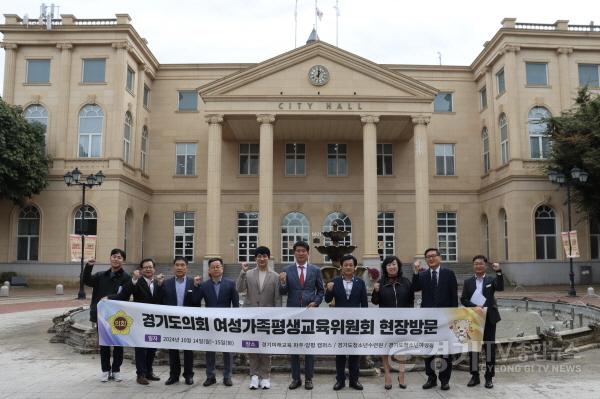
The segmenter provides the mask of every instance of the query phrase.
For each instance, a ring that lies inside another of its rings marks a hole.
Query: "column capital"
[[[430,122],[431,117],[430,116],[420,115],[413,115],[412,117],[411,115],[412,121],[412,123],[415,125],[428,125]]]
[[[571,47],[560,47],[556,49],[556,50],[558,54],[565,54],[567,55],[573,53],[573,48]]]
[[[0,42],[0,47],[4,48],[6,50],[16,50],[18,47],[19,46],[15,43],[4,42]]]
[[[56,48],[60,49],[61,50],[72,50],[73,46],[73,44],[68,42],[60,42],[56,44]]]
[[[116,49],[122,49],[129,50],[130,46],[131,47],[127,41],[117,41],[119,42],[114,42],[112,43],[112,47]]]
[[[209,114],[205,116],[205,119],[208,124],[221,124],[223,121],[223,115],[221,114]]]
[[[361,118],[361,122],[364,124],[375,124],[379,122],[379,116],[371,115],[362,115]]]
[[[512,52],[516,53],[520,51],[520,46],[512,45],[508,44],[504,46],[502,50],[502,53],[508,53]]]
[[[275,115],[273,114],[258,114],[257,117],[257,122],[261,124],[272,124],[274,121],[275,123]]]

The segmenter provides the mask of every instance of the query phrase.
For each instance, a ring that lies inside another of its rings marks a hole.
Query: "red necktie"
[[[304,266],[299,266],[301,270],[299,280],[300,280],[300,284],[303,288],[305,279],[304,272]]]

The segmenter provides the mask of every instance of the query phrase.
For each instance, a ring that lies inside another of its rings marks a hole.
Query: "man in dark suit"
[[[174,277],[165,280],[161,287],[162,301],[164,305],[177,306],[194,306],[193,302],[194,288],[199,285],[201,280],[199,276],[192,278],[186,276],[187,272],[188,262],[186,258],[181,256],[176,256],[173,263],[173,271]],[[169,356],[170,376],[164,385],[170,385],[178,382],[181,374],[181,367],[179,350],[173,349],[169,349]],[[187,385],[193,385],[193,352],[190,350],[184,350],[184,369],[183,376]]]
[[[357,265],[357,259],[353,256],[348,254],[343,256],[340,260],[341,266],[341,276],[335,277],[332,281],[327,284],[327,289],[325,292],[325,301],[328,303],[335,299],[335,307],[355,307],[364,308],[368,307],[368,303],[366,286],[363,280],[354,276],[355,269]],[[359,355],[336,355],[336,382],[332,388],[336,391],[341,390],[345,385],[345,370],[346,358],[348,358],[349,386],[357,390],[363,390],[362,384],[358,381],[359,375]]]
[[[414,272],[412,282],[413,288],[415,292],[422,291],[422,295],[421,308],[443,308],[458,307],[457,284],[456,276],[452,270],[440,267],[441,261],[441,254],[437,248],[430,248],[425,251],[424,255],[429,269],[425,270],[420,270],[420,261],[417,260],[414,264]],[[443,361],[439,375],[442,390],[450,390],[449,382],[451,377],[452,365],[452,359],[451,355],[441,355]],[[436,356],[430,356],[425,358],[426,373],[428,377],[427,382],[423,385],[423,389],[429,389],[437,386],[437,377],[435,372],[432,367],[432,363]]]
[[[495,357],[496,347],[495,343],[496,325],[501,319],[496,300],[494,295],[496,291],[504,291],[504,286],[503,275],[501,271],[499,263],[493,263],[492,266],[495,276],[486,275],[485,272],[488,261],[486,257],[482,255],[477,255],[473,259],[474,276],[465,280],[461,297],[461,303],[466,307],[487,307],[487,311],[483,338],[484,344],[482,348],[486,354],[486,366],[484,375],[486,388],[493,388],[493,378],[495,375]],[[479,352],[470,352],[470,369],[472,377],[466,386],[472,387],[480,384],[479,369]]]
[[[239,307],[239,296],[234,281],[223,277],[223,261],[219,258],[213,258],[208,260],[208,264],[209,268],[208,272],[210,279],[200,285],[195,295],[194,301],[199,307],[203,299],[206,307],[226,308]],[[215,352],[206,352],[206,373],[207,377],[202,386],[208,387],[216,383],[215,368]],[[226,386],[233,386],[231,378],[232,368],[233,353],[229,352],[222,353],[224,365],[223,375],[223,384]]]
[[[314,265],[308,263],[309,247],[308,243],[300,241],[295,243],[293,247],[295,262],[296,263],[286,266],[279,276],[279,289],[281,295],[287,295],[287,307],[317,307],[322,303],[324,292],[324,288],[320,268]],[[295,389],[302,385],[300,373],[300,355],[291,355],[292,381],[289,386],[291,390]],[[314,355],[305,355],[305,389],[309,390],[313,389],[313,384],[312,380],[314,372]]]
[[[107,297],[107,298],[125,301],[128,301],[133,294],[133,301],[138,303],[157,304],[162,304],[161,291],[159,287],[163,279],[162,273],[155,278],[155,261],[149,257],[141,261],[139,265],[139,269],[134,271],[130,281],[126,283],[121,293]],[[157,381],[161,379],[153,373],[153,363],[155,356],[156,348],[135,347],[135,354],[137,383],[143,385],[148,385],[150,381]]]

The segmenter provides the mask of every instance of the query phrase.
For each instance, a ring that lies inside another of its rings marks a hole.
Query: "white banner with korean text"
[[[281,307],[209,308],[167,306],[107,300],[98,303],[98,330],[100,345],[247,353],[341,355],[345,354],[364,355],[384,355],[391,354],[414,355],[453,354],[473,350],[480,351],[486,312],[485,308],[294,308]]]

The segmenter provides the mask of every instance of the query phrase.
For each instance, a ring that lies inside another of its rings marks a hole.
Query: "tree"
[[[0,199],[7,199],[12,201],[16,204],[22,205],[26,198],[39,193],[46,187],[49,170],[50,160],[45,151],[44,126],[38,123],[30,124],[24,119],[21,107],[10,105],[0,98]]]
[[[563,112],[560,116],[549,118],[548,131],[551,137],[552,146],[547,165],[547,171],[553,170],[569,176],[572,168],[577,167],[589,173],[588,181],[584,184],[574,184],[574,201],[579,211],[587,213],[592,217],[600,217],[600,96],[591,96],[586,87],[579,91],[575,106],[571,110]]]

